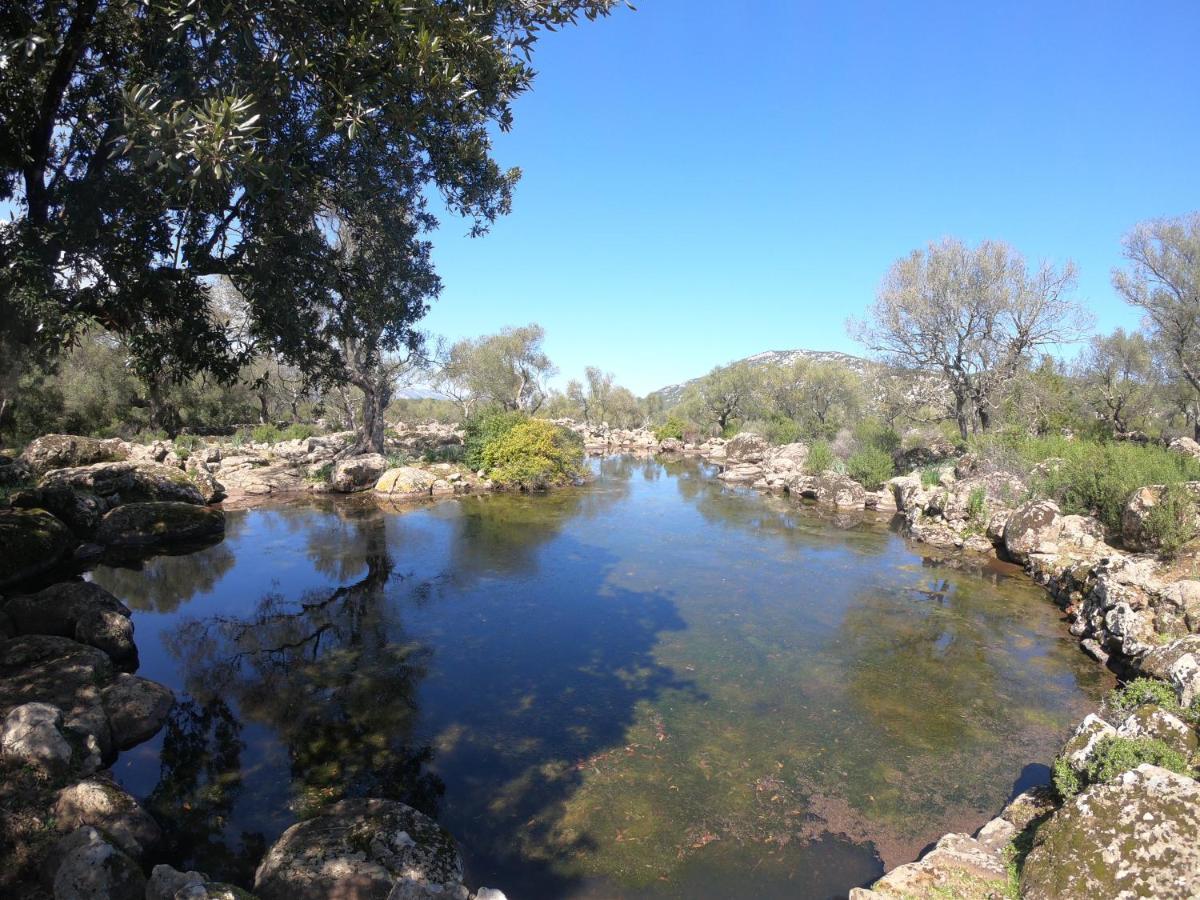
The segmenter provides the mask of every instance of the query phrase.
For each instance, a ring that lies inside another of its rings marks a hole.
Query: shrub
[[[795,443],[799,441],[802,435],[802,430],[798,423],[790,419],[777,416],[764,424],[763,435],[770,444],[778,446]]]
[[[877,420],[865,420],[854,429],[854,436],[860,447],[867,447],[876,449],[892,457],[900,450],[902,441],[900,436],[896,431]]]
[[[686,424],[683,420],[672,414],[667,419],[663,424],[654,429],[654,435],[659,442],[669,439],[683,440],[685,432]]]
[[[1182,774],[1192,774],[1184,756],[1160,740],[1146,737],[1128,738],[1110,735],[1100,740],[1097,744],[1087,768],[1086,776],[1089,783],[1101,783],[1109,780],[1144,763],[1149,763]]]
[[[984,487],[976,487],[969,493],[967,504],[967,510],[968,520],[975,525],[981,525],[985,522],[987,513],[986,502],[987,496]]]
[[[936,464],[923,467],[920,471],[920,475],[922,486],[926,488],[936,487],[940,484],[944,466]]]
[[[527,421],[527,417],[519,412],[493,411],[470,417],[465,423],[464,460],[473,471],[486,468],[483,454],[486,445],[503,437],[515,427]]]
[[[384,454],[389,468],[396,468],[409,465],[412,460],[408,453],[402,451],[400,452],[391,452]]]
[[[175,451],[181,458],[186,460],[197,448],[203,445],[203,440],[196,435],[186,434],[181,434],[174,439],[174,447]]]
[[[847,474],[870,491],[878,490],[894,473],[894,466],[891,455],[878,447],[866,446],[851,456],[847,461]]]
[[[1173,557],[1187,544],[1197,537],[1196,516],[1196,504],[1187,491],[1174,484],[1167,484],[1157,502],[1148,512],[1143,524],[1144,530],[1163,556]]]
[[[1053,787],[1060,800],[1065,801],[1077,794],[1084,786],[1079,775],[1065,757],[1061,756],[1054,760],[1052,767],[1052,774],[1051,779]]]
[[[293,423],[280,432],[280,439],[285,440],[302,440],[313,436],[318,433],[318,429],[313,425],[306,423]]]
[[[281,438],[281,432],[274,424],[261,424],[251,429],[250,434],[251,441],[255,443],[265,443],[272,444],[278,442]]]
[[[463,459],[464,449],[461,445],[452,444],[434,448],[430,448],[425,450],[422,455],[423,460],[428,463],[443,462],[459,462]]]
[[[482,451],[483,467],[493,479],[501,484],[529,489],[539,489],[567,482],[580,475],[583,455],[582,445],[577,436],[545,420],[531,419],[519,423],[496,438],[487,442]]]
[[[1177,707],[1177,698],[1174,688],[1166,682],[1152,678],[1138,677],[1109,693],[1107,700],[1108,705],[1116,710],[1127,711],[1142,705],[1150,703],[1173,709]]]
[[[331,480],[333,468],[333,463],[326,463],[305,476],[306,480],[312,483],[327,483]]]
[[[835,466],[835,455],[826,441],[817,441],[810,448],[805,464],[806,471],[810,474],[820,474]]]

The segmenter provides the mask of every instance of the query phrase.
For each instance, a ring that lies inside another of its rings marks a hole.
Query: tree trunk
[[[391,398],[391,386],[385,380],[367,376],[354,384],[363,392],[362,408],[362,418],[355,446],[355,453],[383,453],[386,422],[384,414]]]
[[[955,417],[962,441],[966,441],[969,434],[969,424],[967,414],[967,405],[965,396],[955,392]]]
[[[258,398],[260,409],[260,424],[268,424],[270,419],[267,393],[264,391],[258,394]]]

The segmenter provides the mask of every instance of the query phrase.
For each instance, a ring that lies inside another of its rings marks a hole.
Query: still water
[[[346,795],[401,799],[435,816],[462,844],[470,883],[502,888],[511,898],[836,897],[911,858],[947,830],[975,830],[1017,790],[1048,779],[1045,765],[1071,726],[1111,681],[1080,653],[1045,594],[1003,567],[970,573],[924,557],[879,521],[834,522],[794,503],[720,486],[700,463],[612,457],[593,462],[595,478],[587,487],[540,496],[498,495],[383,511],[370,499],[307,500],[228,512],[225,541],[191,555],[150,559],[140,570],[97,568],[91,576],[133,607],[144,675],[173,686],[180,701],[160,737],[119,757],[115,774],[168,826],[170,862],[248,884],[265,846],[304,812]]]

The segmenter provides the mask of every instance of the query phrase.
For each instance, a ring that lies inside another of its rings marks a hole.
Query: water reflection
[[[521,897],[834,896],[909,857],[944,830],[976,828],[1005,798],[1029,761],[1048,755],[1087,698],[1104,689],[1103,677],[1078,654],[1042,593],[993,573],[986,580],[917,556],[872,516],[837,527],[782,499],[721,487],[694,461],[623,457],[597,459],[590,486],[541,496],[468,497],[432,506],[381,510],[368,500],[324,500],[230,513],[227,542],[198,555],[152,561],[153,591],[122,570],[99,568],[94,576],[135,606],[146,674],[168,681],[185,695],[163,739],[151,804],[172,827],[171,861],[251,877],[255,855],[300,813],[336,797],[369,795],[399,798],[435,815],[461,840],[471,877]]]

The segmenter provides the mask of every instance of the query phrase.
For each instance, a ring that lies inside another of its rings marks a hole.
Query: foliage
[[[327,483],[332,479],[333,463],[326,463],[306,475],[306,480],[312,483]]]
[[[1197,526],[1197,504],[1188,491],[1177,484],[1167,484],[1155,504],[1148,511],[1142,526],[1154,545],[1164,557],[1174,557],[1185,546],[1195,539],[1200,532]]]
[[[1065,756],[1059,756],[1054,761],[1052,765],[1051,783],[1060,800],[1064,801],[1078,794],[1084,786],[1082,779]]]
[[[1111,335],[1093,337],[1081,366],[1080,376],[1089,404],[1111,432],[1127,432],[1144,422],[1151,411],[1157,379],[1152,345],[1142,334],[1128,334],[1118,327]]]
[[[937,464],[924,466],[920,471],[920,475],[922,486],[926,488],[931,488],[936,487],[940,484],[942,475],[944,470],[944,466]]]
[[[281,433],[279,428],[272,424],[261,424],[252,428],[249,432],[250,440],[254,443],[274,444],[281,440]]]
[[[423,460],[428,463],[443,462],[452,462],[456,463],[462,461],[465,452],[462,445],[446,445],[435,448],[431,448],[424,451],[422,455]]]
[[[1144,704],[1154,704],[1170,709],[1177,708],[1177,697],[1174,688],[1166,682],[1157,679],[1138,677],[1111,691],[1106,699],[1107,704],[1115,710],[1128,711]]]
[[[805,469],[807,473],[817,475],[823,473],[834,466],[836,458],[828,443],[822,440],[813,443],[805,461]]]
[[[485,468],[484,450],[487,446],[503,437],[516,426],[526,421],[528,417],[516,411],[493,410],[468,418],[464,425],[465,436],[463,461],[473,470],[477,471]]]
[[[771,445],[778,446],[799,442],[804,435],[799,424],[788,418],[781,416],[773,416],[768,419],[751,420],[742,424],[739,430],[753,432],[759,434]]]
[[[1186,758],[1160,740],[1146,737],[1130,738],[1109,735],[1100,739],[1092,753],[1085,775],[1088,783],[1103,783],[1144,763],[1148,763],[1182,774],[1192,774]]]
[[[983,487],[976,487],[969,493],[967,503],[967,517],[972,524],[979,526],[985,523],[987,515],[986,492]]]
[[[580,475],[583,454],[581,445],[564,429],[544,420],[530,419],[518,424],[483,446],[483,467],[492,479],[503,485],[520,487],[524,489],[539,489],[566,483]]]
[[[877,490],[894,475],[894,464],[890,455],[878,447],[867,445],[852,455],[846,460],[847,474],[869,491]]]
[[[900,435],[893,429],[876,419],[866,419],[854,428],[854,438],[860,446],[875,448],[893,458],[900,450],[902,442]]]
[[[440,361],[439,389],[460,404],[466,414],[479,406],[496,406],[508,411],[517,411],[529,414],[536,412],[546,400],[545,380],[557,371],[542,346],[545,335],[544,329],[535,323],[521,327],[505,327],[497,334],[458,341],[447,350]]]
[[[319,430],[316,426],[305,423],[293,423],[282,430],[279,436],[281,440],[303,440],[318,434]]]
[[[654,429],[654,434],[657,440],[662,441],[669,439],[682,440],[684,436],[684,431],[686,424],[682,419],[672,414],[667,419],[665,422]]]
[[[187,434],[180,434],[174,440],[174,450],[181,458],[186,459],[198,448],[203,446],[203,440],[195,435]]]

